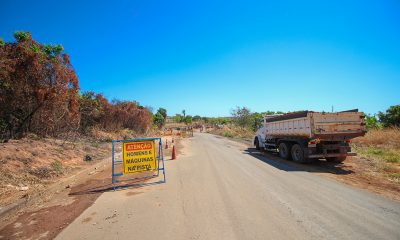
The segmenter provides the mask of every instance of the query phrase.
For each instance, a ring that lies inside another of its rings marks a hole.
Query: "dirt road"
[[[194,138],[183,141],[185,148],[177,161],[166,161],[167,183],[145,186],[138,188],[103,193],[95,203],[62,232],[58,235],[57,239],[400,239],[400,203],[392,201],[366,191],[357,189],[305,171],[301,171],[290,165],[275,162],[264,157],[256,157],[248,152],[244,145],[219,137],[207,134],[196,134]]]

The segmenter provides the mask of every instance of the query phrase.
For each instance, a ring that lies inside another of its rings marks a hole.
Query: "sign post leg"
[[[160,166],[161,155],[162,147],[162,141],[160,138],[159,143],[159,147],[157,159],[157,166],[158,164],[157,171],[157,177],[159,176]]]
[[[162,146],[160,149],[161,153],[161,157],[163,166],[162,171],[163,169],[164,184],[166,181],[165,171],[165,167],[164,158]],[[161,143],[162,141],[160,137],[160,139],[160,144],[163,144]]]
[[[115,178],[114,174],[115,176],[114,169],[114,159],[115,161],[114,156],[114,142],[112,142],[112,186],[115,192]]]
[[[165,171],[164,158],[162,155],[163,170],[164,182],[165,184],[166,182],[166,178]]]

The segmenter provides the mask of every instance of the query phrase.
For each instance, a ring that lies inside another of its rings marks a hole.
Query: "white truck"
[[[366,132],[364,118],[364,114],[356,109],[347,111],[332,113],[305,111],[294,112],[281,115],[264,116],[263,121],[263,125],[256,133],[254,140],[254,144],[257,150],[263,149],[274,152],[278,152],[280,157],[288,160],[292,159],[297,162],[304,163],[309,163],[316,159],[324,158],[328,161],[343,162],[347,156],[353,156],[357,154],[351,152],[351,148],[349,144],[351,139],[359,136],[363,136]]]

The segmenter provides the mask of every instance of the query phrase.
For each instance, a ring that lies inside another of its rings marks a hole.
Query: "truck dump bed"
[[[332,113],[305,111],[290,113],[270,118],[265,118],[265,125],[267,138],[272,137],[294,137],[314,139],[318,138],[326,140],[343,140],[353,138],[359,136],[363,136],[365,133],[364,114],[355,110],[351,111]]]

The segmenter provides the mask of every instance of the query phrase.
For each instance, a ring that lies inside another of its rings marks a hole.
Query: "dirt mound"
[[[107,157],[110,153],[110,144],[85,141],[82,140],[73,142],[51,139],[43,139],[26,138],[19,140],[11,140],[6,143],[0,143],[0,207],[7,205],[21,198],[27,198],[32,194],[38,191],[45,189],[48,184],[53,182],[63,176],[92,163],[97,160]],[[91,159],[92,161],[85,161]]]

